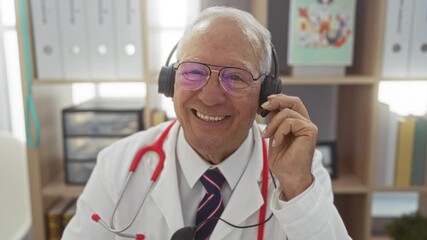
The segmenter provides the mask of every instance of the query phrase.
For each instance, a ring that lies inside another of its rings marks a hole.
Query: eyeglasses
[[[217,72],[219,77],[220,82],[222,87],[226,92],[232,96],[237,97],[242,97],[248,94],[254,85],[254,81],[265,75],[262,74],[256,78],[247,70],[235,67],[227,67],[214,65],[210,65],[202,63],[196,62],[182,62],[176,67],[177,75],[176,82],[185,89],[194,91],[199,89],[205,85],[210,78],[212,72]],[[221,69],[217,70],[211,69],[211,67],[218,67]]]

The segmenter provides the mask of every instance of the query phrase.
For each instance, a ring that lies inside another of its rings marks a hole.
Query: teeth
[[[223,116],[209,116],[201,113],[197,111],[196,113],[197,117],[198,117],[203,120],[206,121],[211,122],[215,122],[220,121],[226,118]]]

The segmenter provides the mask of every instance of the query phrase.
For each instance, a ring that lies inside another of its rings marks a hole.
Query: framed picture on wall
[[[354,36],[355,28],[356,0],[292,0],[290,3],[290,8],[288,50],[288,61],[290,66],[351,66],[353,62]]]
[[[336,150],[336,143],[332,141],[328,142],[318,142],[317,145],[317,149],[322,153],[323,157],[322,162],[325,167],[329,173],[332,179],[336,179],[338,175],[337,161]]]

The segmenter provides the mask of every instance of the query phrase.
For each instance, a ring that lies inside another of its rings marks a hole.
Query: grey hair
[[[203,10],[195,20],[189,25],[188,25],[180,42],[177,48],[177,55],[179,60],[182,55],[182,47],[187,38],[200,29],[200,25],[220,19],[226,19],[236,23],[239,28],[240,28],[251,44],[256,57],[259,61],[258,70],[263,74],[267,74],[270,72],[271,64],[271,48],[272,50],[271,41],[271,33],[264,27],[249,13],[235,8],[220,6],[215,6]]]

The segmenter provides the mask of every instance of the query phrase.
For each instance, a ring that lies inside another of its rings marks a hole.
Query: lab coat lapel
[[[172,128],[163,146],[166,156],[164,168],[151,194],[151,197],[161,212],[167,223],[169,231],[169,235],[172,235],[177,229],[182,228],[184,224],[178,184],[176,166],[176,157],[175,150],[178,128],[179,130],[179,122],[172,127]]]
[[[263,166],[262,162],[263,158],[262,152],[261,137],[258,128],[254,124],[253,130],[255,142],[254,151],[248,165],[234,191],[221,217],[225,220],[236,225],[240,225],[246,221],[251,215],[258,211],[264,202],[260,188],[261,174]],[[236,228],[234,228],[219,220],[209,240],[215,240],[224,239],[226,235]],[[233,239],[241,239],[234,235],[233,235]]]

